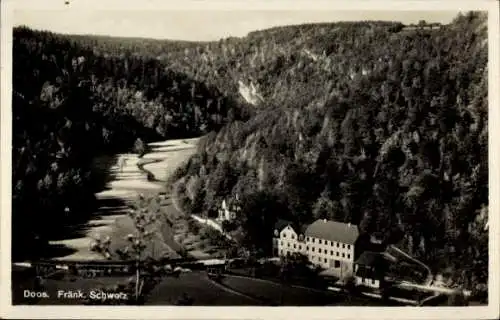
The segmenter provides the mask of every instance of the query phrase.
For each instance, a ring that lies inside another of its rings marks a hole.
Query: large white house
[[[329,270],[335,275],[339,277],[346,277],[353,274],[353,270],[355,255],[355,245],[360,233],[356,225],[348,224],[321,219],[317,219],[314,223],[301,230],[292,224],[282,220],[277,222],[273,242],[275,255],[284,256],[297,252],[306,255],[311,263],[318,265]]]

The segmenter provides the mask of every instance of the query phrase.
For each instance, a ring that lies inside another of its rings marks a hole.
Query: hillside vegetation
[[[54,236],[67,225],[84,221],[96,206],[94,192],[104,186],[104,173],[92,169],[92,159],[103,153],[110,154],[135,148],[138,153],[144,153],[145,142],[162,139],[195,137],[220,128],[229,119],[243,119],[248,116],[240,112],[245,110],[214,87],[195,80],[185,74],[167,69],[163,63],[146,55],[132,54],[121,50],[115,39],[107,39],[102,52],[90,46],[85,37],[59,35],[48,32],[33,31],[25,27],[14,28],[13,41],[13,93],[12,97],[13,123],[13,254],[15,259],[20,257],[20,252],[30,257],[30,252],[37,254],[50,237]]]
[[[252,81],[263,98],[256,115],[246,122],[234,121],[202,139],[198,152],[185,167],[178,170],[175,189],[187,210],[213,215],[223,197],[239,195],[243,202],[243,209],[235,224],[248,248],[270,249],[273,223],[277,217],[290,219],[300,224],[308,223],[320,217],[358,224],[363,234],[379,234],[386,243],[395,243],[432,266],[435,272],[443,273],[453,282],[478,291],[486,289],[488,259],[487,222],[488,194],[487,41],[486,16],[478,13],[457,16],[451,24],[430,30],[409,30],[396,23],[370,22],[293,26],[255,32],[242,39],[231,39],[200,49],[203,53],[190,56],[192,68],[180,58],[174,67],[208,83],[226,81],[227,91],[236,90],[237,83],[226,79]],[[193,63],[199,55],[200,65]]]

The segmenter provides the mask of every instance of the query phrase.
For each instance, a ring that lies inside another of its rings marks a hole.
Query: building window
[[[322,244],[322,240],[320,238],[319,240],[319,244]]]
[[[330,253],[330,255],[334,256],[333,255],[333,250],[331,250]]]
[[[280,241],[281,246],[283,246],[283,241]]]
[[[307,245],[306,247],[306,251],[309,251],[309,247]]]
[[[342,244],[342,248],[345,248],[345,244]]]
[[[283,255],[283,250],[280,250],[280,254]]]
[[[306,237],[306,241],[309,241],[309,237]]]
[[[350,254],[347,254],[347,258],[350,259]]]
[[[336,256],[338,257],[339,256],[339,252],[336,252]]]
[[[296,249],[296,244],[293,245],[294,249]]]
[[[324,262],[327,263],[327,259],[325,258],[324,257]]]
[[[300,246],[302,245],[299,245],[299,249],[300,251],[302,247]]]
[[[315,243],[315,238],[312,238],[312,243]]]
[[[340,261],[336,260],[335,259],[334,266],[335,268],[339,268],[340,266]]]
[[[315,252],[315,248],[313,246],[311,251],[314,252]]]
[[[321,248],[319,248],[318,251],[318,253],[321,253]]]
[[[291,239],[295,239],[294,235],[292,233],[291,238]]]
[[[350,245],[348,243],[347,248],[348,249],[350,249]]]
[[[342,253],[342,257],[345,258],[345,253]]]
[[[283,238],[286,238],[286,232],[283,233]]]
[[[339,243],[337,241],[336,246],[339,247]]]
[[[290,247],[290,243],[287,243],[287,247]]]

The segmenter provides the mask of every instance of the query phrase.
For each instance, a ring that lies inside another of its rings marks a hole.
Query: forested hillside
[[[18,27],[14,29],[13,48],[13,230],[14,257],[18,252],[17,248],[32,248],[33,252],[62,226],[83,220],[94,208],[93,194],[97,188],[102,187],[101,177],[91,170],[92,159],[97,155],[129,150],[133,145],[140,146],[148,141],[161,139],[198,136],[221,127],[229,119],[242,119],[245,108],[238,107],[234,101],[224,95],[216,88],[195,80],[185,74],[168,69],[163,63],[146,55],[131,54],[117,46],[118,40],[105,38],[99,46],[93,47],[81,37],[65,36]],[[173,51],[178,43],[169,43]]]
[[[247,38],[227,40],[201,48],[186,61],[177,58],[171,68],[235,92],[239,80],[253,83],[264,99],[257,114],[248,121],[234,121],[204,138],[197,154],[178,173],[174,189],[187,210],[212,215],[223,198],[238,193],[244,204],[236,226],[245,246],[268,250],[271,244],[272,226],[277,217],[289,219],[299,224],[308,223],[317,218],[327,218],[358,224],[363,234],[381,233],[386,243],[395,243],[432,266],[435,271],[449,275],[452,281],[474,290],[486,290],[488,258],[488,144],[487,45],[486,16],[478,13],[457,16],[451,24],[430,30],[409,30],[396,23],[369,22],[283,27],[251,33]]]
[[[174,188],[185,210],[211,215],[224,197],[238,194],[243,201],[243,209],[234,227],[247,248],[270,249],[273,223],[279,216],[303,225],[317,218],[328,218],[358,224],[363,234],[381,234],[387,243],[395,243],[467,288],[482,290],[487,282],[488,248],[487,226],[488,208],[488,105],[486,16],[478,13],[457,16],[451,24],[433,29],[407,29],[400,23],[367,21],[288,26],[252,32],[248,36],[204,43],[84,36],[66,36],[20,28],[14,29],[13,117],[13,243],[25,249],[45,240],[62,225],[84,218],[93,208],[93,193],[100,185],[99,177],[91,169],[91,161],[96,155],[127,150],[136,142],[204,135],[197,154],[176,173]],[[249,88],[258,99],[249,104],[241,95]]]

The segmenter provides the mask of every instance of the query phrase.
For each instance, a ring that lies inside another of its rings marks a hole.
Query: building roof
[[[378,279],[380,280],[384,278],[384,273],[371,269],[361,268],[356,271],[355,276],[357,277],[373,279]]]
[[[364,251],[356,261],[355,263],[357,264],[370,266],[374,266],[377,262],[384,258],[382,254],[378,252],[368,251]]]
[[[285,228],[288,226],[289,226],[298,234],[305,234],[308,225],[303,225],[299,226],[299,225],[288,220],[282,219],[278,219],[275,224],[275,230],[279,230],[277,231],[280,232]]]
[[[289,225],[293,225],[291,221],[286,220],[282,219],[278,219],[275,224],[275,230],[276,228],[279,232],[280,231],[285,228],[285,227]]]
[[[305,234],[307,229],[309,226],[310,225],[305,224],[303,225],[299,228],[301,234]]]
[[[329,220],[319,219],[307,227],[305,234],[307,236],[339,242],[349,244],[354,244],[356,241],[359,235],[358,227],[356,225],[348,224],[343,223]]]
[[[361,266],[356,270],[355,276],[365,278],[380,279],[384,279],[384,275],[387,269],[387,261],[382,253],[378,252],[368,251],[364,251],[360,256],[355,263]]]

